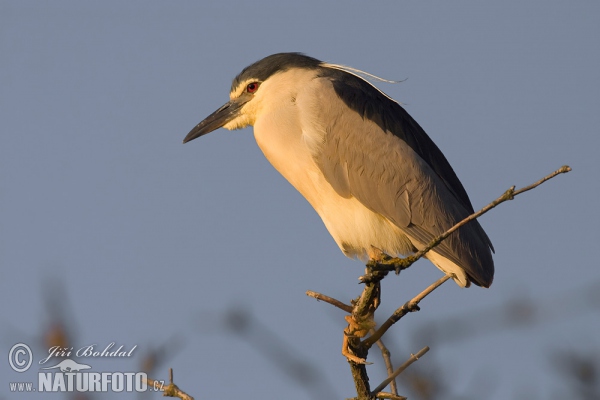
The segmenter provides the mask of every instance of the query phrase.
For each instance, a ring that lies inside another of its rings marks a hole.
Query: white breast
[[[304,196],[318,213],[330,233],[342,251],[349,257],[366,258],[372,244],[390,254],[407,254],[414,248],[401,230],[380,215],[371,211],[353,197],[341,197],[326,180],[310,153],[315,150],[311,143],[319,140],[319,135],[325,134],[309,127],[302,130],[299,122],[298,107],[295,101],[300,93],[289,93],[286,88],[295,86],[286,84],[285,79],[302,79],[294,76],[283,76],[284,80],[276,81],[270,79],[270,87],[261,87],[261,90],[269,89],[269,95],[277,93],[277,101],[270,102],[272,109],[263,109],[254,126],[254,134],[258,145],[272,165]]]

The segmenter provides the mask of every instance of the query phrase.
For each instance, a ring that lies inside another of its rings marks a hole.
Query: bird
[[[288,52],[270,55],[246,67],[233,80],[228,101],[192,129],[184,139],[186,143],[222,127],[231,130],[252,126],[257,144],[271,165],[304,196],[318,214],[337,245],[346,256],[363,260],[373,259],[373,248],[393,256],[409,255],[423,248],[433,239],[474,212],[469,196],[446,158],[433,141],[401,105],[371,83],[365,77],[378,78],[355,68],[324,62],[301,53]],[[473,220],[456,231],[424,256],[461,287],[469,287],[471,283],[483,287],[490,287],[494,276],[493,245],[478,221]]]

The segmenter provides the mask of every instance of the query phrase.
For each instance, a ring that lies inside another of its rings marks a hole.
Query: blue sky
[[[303,295],[306,290],[319,291],[347,302],[359,294],[360,262],[344,258],[312,208],[264,159],[249,129],[232,132],[221,130],[182,146],[187,131],[227,100],[231,79],[246,65],[274,52],[299,51],[329,62],[352,66],[403,84],[376,84],[405,107],[444,152],[469,193],[475,208],[482,207],[512,185],[525,186],[567,163],[574,170],[498,208],[480,220],[495,245],[496,277],[491,289],[461,289],[449,283],[423,301],[421,313],[407,316],[387,337],[398,364],[425,344],[433,349],[417,364],[441,370],[448,398],[546,398],[564,388],[551,363],[556,350],[599,353],[598,298],[590,295],[600,282],[595,256],[598,236],[600,184],[599,137],[600,5],[592,2],[344,2],[260,2],[151,2],[5,1],[0,6],[0,269],[0,353],[6,354],[15,342],[33,343],[37,360],[48,354],[39,339],[51,319],[47,300],[56,296],[60,311],[72,329],[75,346],[113,342],[140,349],[133,359],[96,361],[105,370],[136,370],[143,353],[177,338],[179,344],[161,370],[174,367],[178,385],[200,399],[218,399],[244,393],[247,398],[266,398],[285,392],[288,399],[314,398],[325,391],[340,399],[354,395],[348,366],[340,354],[344,314]],[[380,320],[439,276],[438,270],[424,260],[399,276],[386,278]],[[290,380],[276,357],[266,357],[259,342],[279,355],[286,348],[304,362],[319,369],[319,389],[305,389]],[[475,333],[462,332],[455,340],[423,343],[414,337],[435,322],[460,320]],[[506,326],[505,304],[527,304],[530,300],[539,311],[533,323],[513,329]],[[237,337],[222,322],[234,309],[256,318],[256,330]],[[8,393],[8,381],[37,379],[37,370],[18,375],[3,360],[0,365],[0,398],[19,398]],[[371,381],[376,386],[383,378],[382,361],[372,352]]]

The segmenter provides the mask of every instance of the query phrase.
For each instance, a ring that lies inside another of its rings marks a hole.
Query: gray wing
[[[325,96],[330,100],[328,107],[319,113],[322,125],[327,127],[318,151],[314,152],[315,161],[329,182],[340,195],[354,197],[371,210],[384,216],[412,237],[425,244],[473,212],[468,195],[444,156],[423,130],[400,105],[360,78],[341,71],[327,71],[320,76],[330,82],[323,84],[324,91],[332,91]],[[478,221],[472,221],[453,234],[436,248],[437,252],[462,267],[475,284],[487,287],[491,284],[494,272],[491,243]],[[355,113],[344,113],[349,106]]]

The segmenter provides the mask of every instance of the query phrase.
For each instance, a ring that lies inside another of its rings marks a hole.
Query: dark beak
[[[183,141],[184,144],[192,140],[209,133],[221,127],[234,119],[240,115],[240,111],[243,106],[249,99],[245,99],[239,98],[228,102],[218,109],[197,125],[190,131]]]

